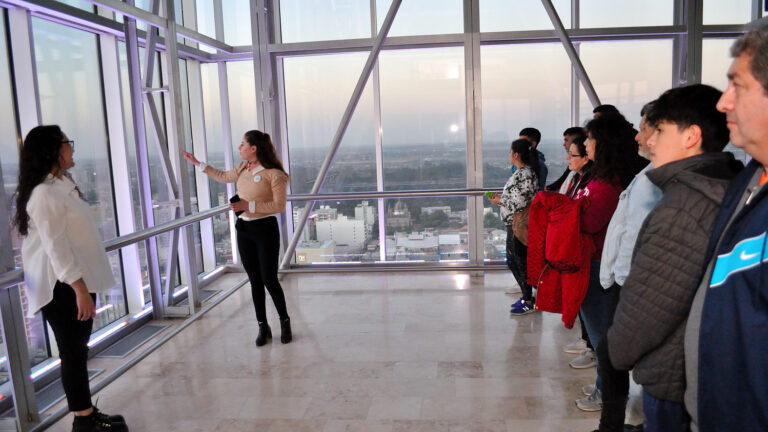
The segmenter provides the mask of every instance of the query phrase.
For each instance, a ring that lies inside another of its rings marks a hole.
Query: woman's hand
[[[200,161],[199,161],[190,153],[182,150],[181,152],[185,159],[191,163],[196,166],[200,166]]]
[[[501,200],[500,196],[496,193],[494,192],[492,197],[489,197],[489,201],[493,204],[496,205],[500,205]]]
[[[76,302],[78,310],[78,314],[77,319],[80,321],[86,321],[95,317],[96,314],[94,301],[87,289],[83,279],[79,279],[71,285],[76,295]]]
[[[249,210],[249,203],[248,201],[240,200],[229,205],[230,209],[235,212],[241,211],[248,212]]]

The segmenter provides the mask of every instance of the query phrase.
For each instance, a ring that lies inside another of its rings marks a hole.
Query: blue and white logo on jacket
[[[743,240],[736,244],[731,252],[724,254],[718,256],[712,275],[710,284],[710,288],[714,288],[724,283],[730,275],[749,269],[758,265],[764,260],[768,261],[768,243],[766,240],[768,232],[765,232],[757,236]]]

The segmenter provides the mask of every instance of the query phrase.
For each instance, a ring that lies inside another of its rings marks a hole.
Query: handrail
[[[381,198],[404,198],[450,196],[476,196],[484,194],[487,189],[456,189],[393,191],[320,194],[313,195],[307,194],[294,194],[287,196],[287,201],[309,201],[370,199]],[[112,239],[104,242],[105,250],[109,252],[128,246],[154,236],[165,233],[202,220],[210,218],[229,211],[229,204],[222,205],[139,231]],[[0,289],[5,289],[10,286],[23,282],[23,268],[18,268],[8,272],[0,274]]]

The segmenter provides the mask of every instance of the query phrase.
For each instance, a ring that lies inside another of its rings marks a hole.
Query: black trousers
[[[522,291],[522,296],[525,301],[532,301],[532,288],[527,282],[527,255],[528,247],[521,242],[514,236],[512,227],[507,227],[506,252],[506,258],[508,267],[511,271]]]
[[[623,431],[626,407],[629,391],[629,371],[615,369],[611,363],[608,350],[607,334],[598,343],[596,352],[602,380],[602,398],[603,408],[601,412],[600,426],[599,431],[604,432]],[[612,311],[608,327],[610,327],[620,296],[621,285],[615,284],[611,287],[615,292],[612,298]]]
[[[261,323],[266,323],[265,293],[264,288],[268,290],[277,310],[280,319],[288,319],[288,315],[283,290],[278,280],[278,263],[280,242],[278,225],[276,217],[268,217],[251,221],[237,220],[236,225],[238,248],[243,265],[251,284],[252,294],[257,321]]]
[[[42,308],[43,317],[50,325],[54,333],[61,361],[61,378],[68,405],[70,411],[81,411],[92,407],[87,367],[88,343],[93,325],[93,320],[81,321],[77,319],[78,312],[75,292],[70,285],[57,281],[53,293],[53,300]],[[90,294],[95,302],[95,294]]]

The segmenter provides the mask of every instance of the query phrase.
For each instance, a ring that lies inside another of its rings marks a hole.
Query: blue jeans
[[[672,402],[656,398],[644,391],[643,393],[644,431],[649,432],[686,432],[690,430],[690,418],[687,413],[683,403]]]
[[[593,260],[590,264],[590,275],[588,289],[580,310],[583,322],[586,327],[589,338],[597,351],[597,343],[601,341],[611,323],[615,309],[616,303],[613,298],[617,290],[613,288],[605,289],[601,286],[599,278],[600,268],[600,260]],[[602,376],[598,363],[596,385],[597,389],[602,390]]]

